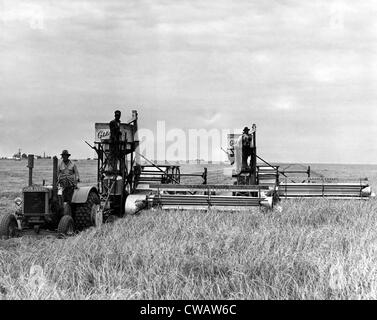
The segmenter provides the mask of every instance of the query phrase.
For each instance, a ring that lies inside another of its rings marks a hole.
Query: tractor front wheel
[[[64,215],[60,220],[59,222],[57,231],[59,236],[70,236],[74,234],[74,222],[73,218],[69,215]]]
[[[12,214],[5,214],[0,217],[0,239],[7,239],[18,236],[18,226],[16,217]]]
[[[93,191],[92,190],[89,194],[86,202],[82,204],[76,204],[75,215],[75,224],[77,228],[77,229],[82,230],[86,228],[88,228],[94,225],[93,213],[97,212],[97,207],[100,203],[100,199],[97,193]]]

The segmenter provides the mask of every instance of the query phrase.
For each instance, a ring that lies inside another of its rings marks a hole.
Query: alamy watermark
[[[177,128],[167,129],[165,121],[157,121],[155,130],[140,128],[137,132],[137,138],[139,141],[139,148],[138,152],[148,159],[159,161],[193,161],[216,162],[222,162],[227,160],[227,152],[232,144],[232,138],[243,132],[239,129],[218,129],[214,128],[210,129],[185,129]]]

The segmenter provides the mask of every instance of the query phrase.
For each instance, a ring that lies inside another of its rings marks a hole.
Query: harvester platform
[[[215,209],[231,211],[247,210],[251,207],[263,207],[268,209],[272,209],[277,198],[275,189],[267,186],[253,185],[192,185],[172,184],[168,185],[154,184],[144,187],[144,192],[148,190],[147,194],[130,195],[127,199],[126,208],[127,212],[133,214],[141,207],[134,204],[143,201],[144,207],[151,208],[157,208],[170,210],[175,209],[180,210],[184,209],[189,210],[202,210]]]

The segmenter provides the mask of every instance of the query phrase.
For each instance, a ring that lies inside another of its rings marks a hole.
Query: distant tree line
[[[15,153],[13,156],[13,158],[20,158],[21,156],[21,159],[27,159],[28,157],[29,156],[25,153],[23,153],[20,155],[19,153]],[[34,158],[39,159],[50,159],[53,157],[49,156],[44,156],[38,155],[34,155]],[[1,159],[7,159],[7,157],[1,157]]]

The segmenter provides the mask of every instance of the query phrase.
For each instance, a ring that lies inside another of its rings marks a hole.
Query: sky
[[[377,2],[369,0],[360,1],[346,0],[282,0],[278,1],[242,0],[136,0],[119,1],[41,0],[29,1],[0,0],[0,156],[11,156],[20,148],[26,153],[57,155],[68,148],[74,158],[93,157],[93,152],[83,141],[94,141],[94,123],[111,121],[115,109],[121,109],[123,121],[137,108],[139,115],[139,127],[155,131],[158,121],[165,121],[166,131],[177,127],[185,132],[190,129],[239,129],[257,123],[257,153],[269,162],[377,164]],[[216,158],[224,156],[219,148]]]

